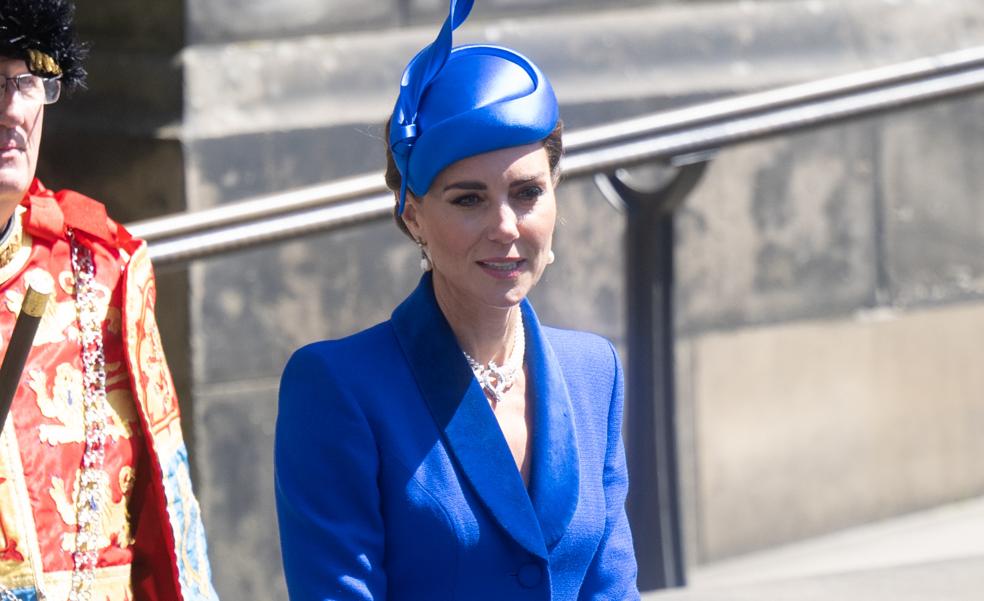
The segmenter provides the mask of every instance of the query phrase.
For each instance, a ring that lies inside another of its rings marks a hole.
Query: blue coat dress
[[[342,600],[407,601],[638,600],[632,539],[624,509],[627,486],[626,466],[620,432],[623,396],[621,367],[611,344],[596,335],[541,327],[530,304],[523,301],[529,398],[533,402],[530,481],[527,490],[493,413],[435,300],[429,274],[386,322],[344,339],[314,343],[295,352],[282,376],[275,448],[275,487],[286,582],[292,601]]]

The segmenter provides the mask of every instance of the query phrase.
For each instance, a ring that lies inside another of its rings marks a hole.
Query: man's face
[[[12,82],[7,82],[6,91],[0,99],[0,229],[13,212],[28,189],[35,175],[43,121],[43,102],[27,100],[15,88]],[[23,60],[0,57],[0,76],[13,77],[29,72],[26,64]]]

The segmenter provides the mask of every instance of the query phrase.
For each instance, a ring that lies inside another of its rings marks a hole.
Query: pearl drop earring
[[[432,264],[429,258],[426,253],[425,249],[425,245],[420,239],[414,240],[418,246],[421,255],[420,262],[420,267],[422,271],[428,271],[432,269]]]
[[[546,258],[546,264],[550,264],[554,263],[556,256],[553,250],[552,249],[548,251]]]

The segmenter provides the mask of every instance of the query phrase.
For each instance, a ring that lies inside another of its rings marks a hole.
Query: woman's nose
[[[509,243],[515,240],[519,237],[518,226],[518,216],[508,201],[497,203],[492,211],[491,222],[489,229],[490,239],[499,242]]]

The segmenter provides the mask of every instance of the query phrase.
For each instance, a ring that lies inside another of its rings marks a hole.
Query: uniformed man
[[[0,439],[0,600],[215,600],[197,501],[192,492],[173,384],[164,359],[154,315],[155,286],[145,245],[108,217],[102,204],[73,191],[49,191],[34,177],[45,110],[65,91],[84,85],[84,47],[78,40],[72,23],[74,7],[64,0],[0,0],[0,350],[5,350],[25,292],[27,279],[50,276],[55,291],[43,316]]]

